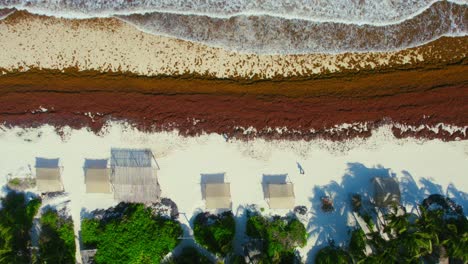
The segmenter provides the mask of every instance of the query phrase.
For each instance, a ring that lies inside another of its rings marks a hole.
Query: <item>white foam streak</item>
[[[82,0],[69,2],[62,0],[51,0],[45,1],[35,0],[31,1],[11,0],[0,0],[0,8],[14,8],[37,14],[74,19],[83,19],[97,17],[111,17],[115,15],[124,16],[135,14],[144,14],[156,12],[190,16],[204,16],[221,19],[228,19],[239,16],[270,16],[283,19],[302,20],[323,23],[329,22],[347,24],[382,26],[398,24],[415,17],[422,13],[436,3],[443,0],[405,1],[368,1],[364,2],[349,0],[342,0],[328,1],[324,0],[280,1],[255,1],[237,0],[227,1],[217,0],[200,1],[146,0],[128,2],[120,0],[107,2]],[[447,2],[463,5],[468,5],[468,0],[451,0]]]
[[[108,2],[81,0],[76,1],[56,0],[35,0],[31,1],[11,0],[0,0],[0,6],[13,7],[35,13],[70,18],[115,17],[134,26],[144,32],[203,44],[236,52],[262,54],[305,54],[316,53],[337,54],[349,52],[391,52],[423,45],[444,36],[453,37],[466,36],[468,32],[468,0],[439,1],[441,0],[377,1],[338,0],[334,1],[317,0],[279,1],[252,1],[236,0],[228,2],[224,0],[201,0],[195,1],[155,0],[127,1],[121,0]]]

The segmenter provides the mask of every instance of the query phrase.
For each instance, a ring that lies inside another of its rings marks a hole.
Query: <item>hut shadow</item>
[[[207,199],[206,198],[206,194],[205,185],[208,184],[220,183],[225,183],[225,173],[223,172],[224,173],[219,173],[203,174],[205,173],[200,174],[200,185],[202,197],[203,200]]]
[[[263,174],[262,177],[262,182],[261,182],[263,194],[264,194],[264,199],[268,199],[269,198],[267,194],[268,194],[268,185],[271,184],[286,184],[288,181],[288,175],[286,174]]]
[[[313,195],[311,199],[312,207],[310,211],[311,216],[307,228],[309,237],[316,237],[316,242],[308,253],[306,263],[312,263],[317,252],[322,248],[328,245],[332,242],[338,246],[348,246],[349,234],[355,226],[352,214],[352,206],[350,200],[351,195],[355,193],[360,194],[363,201],[368,201],[371,197],[373,192],[371,179],[377,176],[382,177],[389,177],[394,176],[389,169],[380,166],[369,168],[360,163],[348,163],[348,167],[346,172],[342,178],[341,184],[337,182],[333,181],[324,186],[315,186],[313,190]],[[324,212],[321,208],[321,198],[324,196],[330,196],[333,200],[334,210],[330,212]]]

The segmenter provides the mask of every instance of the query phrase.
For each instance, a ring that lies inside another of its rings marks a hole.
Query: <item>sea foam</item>
[[[362,0],[286,0],[282,1],[246,0],[140,0],[131,1],[121,0],[110,1],[88,0],[76,0],[72,1],[62,0],[0,0],[0,8],[15,8],[33,13],[70,18],[109,17],[115,15],[125,15],[150,13],[154,12],[184,15],[195,15],[226,19],[237,16],[271,16],[286,19],[310,20],[316,22],[330,22],[361,25],[366,24],[380,26],[399,23],[412,18],[420,14],[437,2],[450,2],[462,5],[468,5],[468,0],[452,0],[448,1],[438,0],[404,0],[388,1],[372,0],[368,1]]]
[[[437,1],[433,0],[366,1],[362,0],[290,0],[286,1],[208,0],[177,1],[173,0],[108,1],[88,0],[69,1],[63,0],[0,0],[0,7],[21,9],[38,14],[69,18],[116,17],[135,26],[142,31],[152,34],[167,36],[243,53],[274,54],[331,53],[395,51],[424,44],[444,36],[466,36],[468,27],[468,0]]]

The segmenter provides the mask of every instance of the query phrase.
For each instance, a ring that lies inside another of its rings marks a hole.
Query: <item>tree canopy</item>
[[[268,263],[269,262],[276,263],[287,262],[294,259],[294,249],[297,247],[303,247],[306,243],[307,234],[304,225],[298,220],[294,218],[285,218],[275,217],[271,219],[268,219],[258,214],[254,214],[249,216],[246,227],[246,231],[248,236],[255,239],[259,239],[263,244],[263,261]]]
[[[39,240],[39,263],[56,263],[58,264],[75,263],[75,253],[76,249],[74,231],[73,223],[71,218],[60,216],[54,209],[48,209],[42,214],[40,219],[41,229]]]
[[[199,252],[196,248],[192,247],[185,247],[179,255],[174,257],[165,264],[208,264],[212,263],[215,264],[211,260]]]
[[[419,208],[419,215],[413,215],[406,213],[398,214],[396,206],[386,214],[382,232],[369,233],[367,237],[361,229],[357,229],[352,232],[348,248],[339,248],[332,245],[320,250],[315,259],[315,263],[347,263],[347,259],[351,257],[355,263],[420,263],[423,259],[429,263],[438,262],[440,257],[447,257],[465,264],[468,260],[468,221],[463,212],[462,208],[449,199],[440,195],[431,195],[432,199],[437,199],[443,206],[431,206],[427,198]],[[372,253],[366,256],[365,252],[366,244],[372,249]],[[383,234],[389,238],[383,239]],[[367,221],[369,226],[371,221]]]
[[[115,208],[108,209],[114,217],[106,217],[99,220],[95,218],[82,220],[81,235],[83,244],[88,248],[96,248],[95,262],[99,264],[102,263],[117,264],[122,263],[157,263],[179,243],[179,238],[182,234],[182,229],[179,223],[173,220],[154,215],[150,208],[146,208],[143,204],[126,204],[122,203]]]
[[[213,253],[220,255],[225,256],[232,251],[234,235],[235,235],[235,220],[231,210],[217,215],[206,213],[201,213],[196,216],[194,222],[194,234],[196,241]]]
[[[31,255],[28,248],[30,245],[30,236],[29,232],[32,226],[32,222],[35,215],[36,215],[41,204],[41,200],[38,198],[28,200],[24,193],[20,193],[11,191],[2,200],[2,208],[0,211],[0,263],[30,263],[31,259]]]
[[[315,258],[315,263],[318,264],[345,264],[352,263],[351,259],[348,253],[344,250],[334,246],[329,246],[322,248],[317,254]]]

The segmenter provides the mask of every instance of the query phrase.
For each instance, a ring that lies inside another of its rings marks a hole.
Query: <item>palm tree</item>
[[[16,253],[12,247],[13,235],[10,227],[0,226],[0,263],[15,263],[15,257]]]

